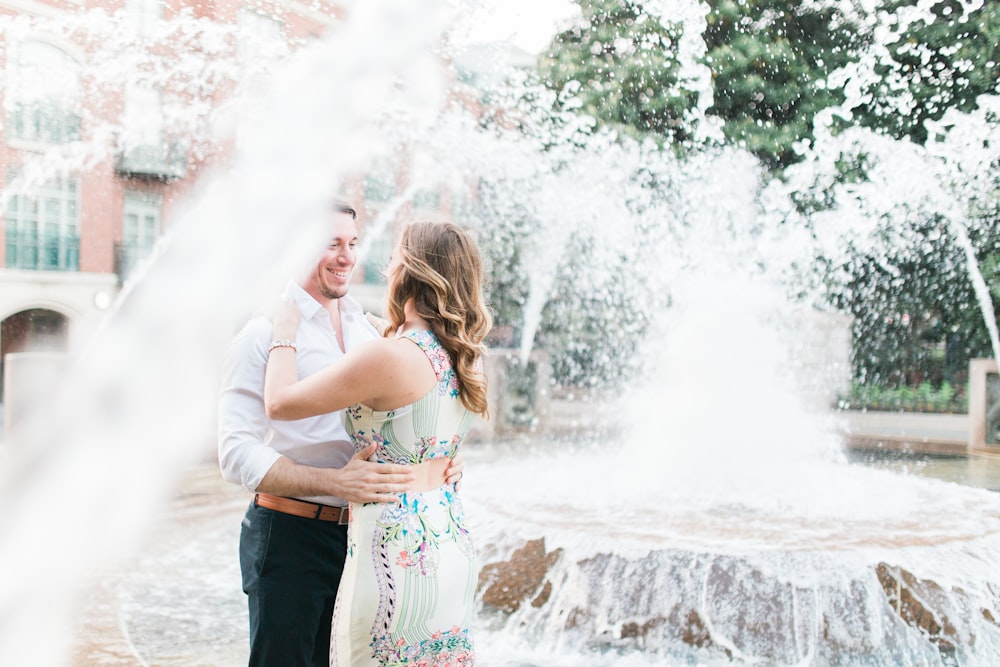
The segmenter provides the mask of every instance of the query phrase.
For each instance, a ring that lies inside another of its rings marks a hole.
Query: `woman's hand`
[[[299,309],[293,302],[278,300],[268,306],[264,311],[263,315],[273,322],[272,340],[285,339],[295,340],[301,316]]]

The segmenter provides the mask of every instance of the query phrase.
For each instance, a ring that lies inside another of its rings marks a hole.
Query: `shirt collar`
[[[297,306],[304,319],[312,319],[319,312],[325,312],[324,308],[318,301],[305,291],[304,287],[293,281],[289,281],[283,294],[284,298],[293,301]],[[349,295],[339,298],[341,314],[363,314],[363,308],[359,302]]]

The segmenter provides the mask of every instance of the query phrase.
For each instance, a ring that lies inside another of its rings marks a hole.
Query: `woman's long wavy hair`
[[[404,323],[404,304],[412,298],[417,313],[429,323],[432,331],[449,354],[458,379],[460,400],[470,411],[487,417],[487,381],[480,362],[487,349],[483,342],[492,327],[492,316],[485,304],[483,289],[483,262],[477,244],[468,232],[451,222],[417,222],[406,225],[397,246],[389,279],[387,312],[390,322],[385,335],[393,335]]]

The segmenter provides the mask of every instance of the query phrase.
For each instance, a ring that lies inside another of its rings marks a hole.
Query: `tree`
[[[595,132],[602,126],[676,147],[694,148],[702,113],[719,118],[726,143],[749,149],[769,170],[773,182],[798,182],[785,189],[795,206],[787,212],[815,236],[834,237],[842,217],[862,208],[872,214],[860,222],[868,240],[844,250],[850,235],[840,237],[840,250],[826,257],[818,250],[808,283],[826,280],[828,302],[856,315],[856,375],[881,382],[904,382],[938,364],[943,348],[955,370],[970,356],[989,353],[989,342],[958,230],[967,226],[977,264],[984,266],[987,281],[997,290],[996,187],[985,184],[1000,162],[966,160],[963,156],[991,150],[998,114],[985,94],[1000,92],[1000,2],[886,0],[875,5],[847,0],[705,0],[705,24],[661,19],[647,0],[578,0],[582,17],[578,24],[557,36],[538,66],[543,80],[554,92],[560,112],[575,109],[595,119]],[[896,211],[883,210],[879,203],[901,167],[934,172],[932,188],[952,204],[909,204],[923,194],[896,190]],[[711,70],[712,105],[706,108],[689,73],[693,55],[683,30],[699,29],[705,46],[699,61]],[[879,170],[884,181],[872,182],[868,167]],[[817,158],[815,147],[825,141],[827,157]],[[897,163],[896,153],[911,155],[910,162]],[[865,133],[856,146],[845,136]]]
[[[881,21],[897,31],[885,46],[886,51],[876,64],[874,81],[867,87],[865,102],[854,107],[853,111],[863,125],[881,130],[897,138],[908,138],[920,144],[928,140],[927,121],[939,121],[949,109],[956,108],[967,113],[976,108],[979,95],[1000,92],[1000,3],[986,2],[972,12],[960,0],[941,0],[930,7],[928,12],[910,24],[900,26],[899,9],[912,9],[912,1],[890,0]]]
[[[866,383],[881,386],[916,386],[925,380],[937,385],[959,379],[969,357],[991,356],[990,343],[980,307],[969,280],[969,267],[962,251],[951,237],[943,221],[926,220],[913,226],[910,245],[874,252],[848,248],[847,284],[832,285],[831,298],[835,306],[854,315],[854,376]],[[977,238],[977,245],[996,249],[1000,239],[995,232]]]
[[[674,144],[682,144],[692,138],[689,113],[696,105],[698,95],[691,82],[682,78],[677,46],[682,31],[678,24],[663,21],[647,13],[640,2],[633,0],[578,0],[582,16],[577,25],[557,35],[538,65],[539,73],[546,85],[558,93],[558,105],[563,109],[576,107],[578,111],[592,116],[602,124],[635,136],[654,135]]]
[[[971,112],[979,96],[1000,91],[1000,3],[986,2],[973,10],[960,0],[939,0],[921,13],[911,0],[889,0],[868,13],[848,3],[803,3],[792,0],[707,0],[704,64],[710,67],[714,102],[706,113],[721,118],[726,140],[746,147],[771,169],[779,169],[798,160],[796,142],[811,140],[816,112],[845,103],[860,124],[921,143],[927,139],[926,121],[940,119],[951,107]],[[652,135],[676,145],[689,141],[697,121],[697,83],[684,78],[678,50],[683,26],[657,16],[640,0],[578,0],[582,17],[578,25],[557,35],[539,65],[540,76],[558,95],[563,109],[575,106],[601,123],[637,136]],[[862,90],[848,98],[845,90],[854,74],[837,76],[838,71],[858,72],[859,62],[866,79]],[[888,36],[882,44],[872,42],[875,33]]]
[[[710,69],[715,103],[706,113],[722,118],[727,140],[744,145],[770,167],[781,167],[795,160],[794,143],[809,137],[815,112],[845,100],[842,92],[821,85],[830,73],[851,59],[861,40],[855,25],[834,7],[805,6],[792,0],[708,0],[703,63]],[[544,82],[558,93],[562,106],[574,104],[598,121],[637,136],[652,135],[676,146],[689,141],[698,122],[698,82],[684,77],[679,48],[684,26],[649,12],[639,0],[578,0],[582,16],[579,24],[555,37],[547,54],[539,61],[539,72]]]
[[[779,168],[797,160],[794,144],[811,137],[813,120],[817,112],[845,101],[843,92],[826,86],[825,81],[829,74],[852,59],[863,42],[855,24],[834,7],[822,7],[793,0],[710,0],[704,37],[707,49],[705,60],[712,71],[714,86],[714,106],[707,111],[723,119],[725,136],[729,141],[743,145],[769,167]]]

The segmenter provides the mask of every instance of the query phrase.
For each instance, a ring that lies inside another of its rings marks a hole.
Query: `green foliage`
[[[534,334],[533,346],[545,349],[552,364],[552,380],[557,386],[618,387],[639,371],[642,360],[636,352],[644,337],[650,313],[663,306],[664,295],[651,294],[643,271],[595,271],[580,268],[604,266],[611,260],[626,265],[642,265],[650,244],[643,243],[646,229],[636,229],[633,243],[625,243],[610,250],[606,239],[594,238],[603,231],[583,226],[566,238],[566,246],[561,252],[538,329]],[[479,241],[492,277],[488,297],[495,316],[494,332],[489,343],[496,347],[520,347],[523,334],[524,308],[529,292],[528,276],[540,268],[529,265],[525,249],[538,238],[542,224],[509,194],[518,191],[517,183],[482,181],[479,187],[477,200],[462,214],[478,221]]]
[[[991,297],[994,301],[1000,301],[1000,257],[996,254],[989,254],[983,261],[980,267],[988,287],[990,291]]]
[[[641,361],[635,353],[648,323],[648,315],[657,300],[642,291],[643,275],[619,271],[581,273],[580,266],[599,266],[603,260],[596,256],[602,249],[589,232],[579,230],[567,240],[533,343],[549,352],[553,372],[552,379],[556,385],[598,387],[616,386],[629,379],[639,368]],[[508,195],[512,183],[480,182],[478,200],[465,214],[479,220],[479,241],[491,275],[487,298],[494,313],[495,325],[488,344],[498,347],[519,347],[523,336],[524,308],[529,289],[527,275],[538,268],[525,265],[524,249],[539,233],[541,222],[529,214],[521,204]],[[632,257],[622,257],[622,263],[631,261]],[[642,244],[637,244],[635,252],[642,251]]]
[[[922,143],[927,139],[926,120],[939,120],[948,109],[973,110],[979,95],[998,92],[1000,81],[1000,2],[986,2],[971,12],[961,0],[940,0],[929,7],[936,20],[917,20],[899,30],[902,18],[913,12],[913,0],[889,0],[871,14],[846,15],[837,3],[803,3],[792,0],[707,0],[704,64],[711,70],[713,105],[706,113],[721,118],[726,140],[745,146],[773,170],[797,161],[795,142],[810,141],[817,112],[845,101],[844,90],[829,83],[831,73],[876,52],[875,79],[851,105],[858,123]],[[683,27],[648,13],[642,0],[577,0],[583,17],[576,26],[557,35],[539,64],[539,73],[548,86],[559,93],[559,108],[576,108],[602,124],[635,136],[654,136],[677,147],[690,140],[697,121],[698,96],[693,82],[682,79],[677,50]],[[899,31],[883,52],[871,47],[872,24],[882,31]]]
[[[708,0],[707,28],[702,36],[706,46],[704,63],[711,71],[715,103],[706,113],[722,118],[726,139],[745,146],[770,167],[780,167],[795,160],[794,143],[810,138],[815,112],[843,101],[843,94],[822,85],[829,73],[849,61],[861,41],[856,28],[835,9],[802,4],[791,0]],[[559,95],[561,109],[578,104],[578,110],[597,119],[599,123],[636,136],[653,136],[679,147],[692,138],[697,120],[698,93],[693,82],[682,79],[677,49],[683,26],[647,13],[641,0],[578,0],[582,17],[578,25],[557,35],[539,65],[540,78]]]
[[[863,251],[851,247],[848,266],[831,267],[827,281],[830,297],[835,306],[854,316],[853,345],[854,376],[865,382],[891,386],[917,384],[924,378],[930,378],[934,383],[963,378],[970,358],[992,356],[991,344],[981,309],[971,283],[965,254],[950,235],[944,221],[915,221],[909,238],[893,237],[892,245]],[[1000,220],[992,219],[973,228],[973,243],[979,250],[981,264],[995,267],[1000,247]],[[994,290],[993,308],[1000,308],[1000,286],[996,272],[985,276]],[[846,276],[846,282],[839,282],[838,276]]]
[[[848,396],[841,398],[839,404],[842,409],[885,411],[905,411],[943,413],[966,413],[968,408],[967,391],[957,392],[950,382],[945,381],[936,387],[929,382],[922,382],[915,388],[910,386],[890,387],[858,383],[853,383]]]
[[[967,112],[976,108],[976,99],[984,93],[997,93],[1000,82],[1000,2],[986,2],[970,13],[961,0],[940,0],[929,8],[936,18],[930,22],[920,19],[909,26],[887,47],[891,57],[876,68],[878,80],[867,92],[868,101],[854,109],[858,120],[864,125],[880,129],[897,138],[907,137],[922,144],[928,139],[925,123],[929,120],[940,120],[947,110],[954,108]],[[891,13],[912,8],[913,0],[893,0],[885,4]]]
[[[787,175],[786,167],[800,159],[795,145],[812,141],[814,120],[821,110],[847,102],[856,122],[899,139],[927,142],[927,121],[940,120],[949,109],[973,110],[980,94],[1000,92],[1000,2],[970,3],[952,0],[916,4],[913,0],[889,0],[867,9],[860,3],[802,3],[791,0],[706,0],[704,65],[711,70],[713,105],[704,112],[721,119],[725,141],[747,147],[780,179]],[[937,387],[949,379],[960,384],[969,358],[994,354],[964,256],[943,219],[906,220],[906,235],[891,227],[900,221],[882,221],[883,245],[848,247],[845,262],[818,257],[815,264],[833,305],[854,316],[854,372],[862,382],[888,387],[919,386],[926,380]],[[638,137],[652,137],[676,149],[691,144],[699,121],[696,83],[683,78],[677,55],[682,26],[648,12],[644,0],[578,0],[582,17],[578,24],[557,36],[539,63],[540,77],[554,92],[559,112],[576,109],[602,125]],[[1000,180],[995,169],[980,176],[995,183],[984,201],[963,201],[969,234],[996,309],[1000,304]],[[790,193],[803,217],[838,206],[828,187]],[[867,182],[871,157],[860,152],[837,163],[836,184]],[[601,366],[588,343],[564,358],[567,378]],[[850,81],[853,86],[875,75],[848,99],[837,74],[857,65],[861,76]],[[576,343],[549,323],[548,336],[568,350]],[[582,320],[578,334],[601,320],[570,311],[564,316]],[[872,44],[874,33],[893,35],[887,44]],[[930,10],[936,20],[902,21]]]
[[[793,144],[811,138],[813,119],[819,110],[844,102],[843,92],[826,88],[824,83],[828,74],[851,60],[861,43],[857,28],[834,8],[802,3],[792,0],[709,0],[708,25],[704,35],[707,48],[706,63],[711,69],[714,86],[714,106],[707,111],[723,119],[726,139],[744,146],[771,168],[781,167],[797,160]]]
[[[547,54],[540,59],[538,67],[540,76],[547,86],[557,91],[560,108],[575,107],[606,125],[634,136],[653,135],[672,143],[684,143],[692,134],[686,117],[697,102],[697,93],[681,78],[677,50],[681,30],[678,24],[664,23],[645,12],[641,3],[631,0],[578,0],[583,17],[575,27],[556,35]]]
[[[614,271],[586,277],[581,276],[579,267],[592,265],[592,258],[597,250],[598,241],[588,234],[578,233],[571,238],[563,256],[555,284],[555,291],[545,308],[537,343],[550,351],[554,381],[558,384],[569,386],[604,387],[619,386],[639,373],[643,361],[637,351],[648,323],[649,315],[658,305],[650,295],[645,295],[633,284],[637,277],[630,272]],[[629,258],[622,257],[622,264],[629,264]]]
[[[503,188],[487,183],[480,183],[479,196],[474,207],[465,214],[485,222],[478,226],[480,236],[479,240],[490,280],[487,286],[487,298],[494,315],[494,330],[499,336],[508,331],[513,339],[519,337],[523,315],[522,311],[527,292],[527,286],[524,279],[525,271],[522,265],[522,241],[536,229],[539,223],[526,212],[521,204],[505,196]],[[504,345],[517,344],[514,340],[492,341]]]

